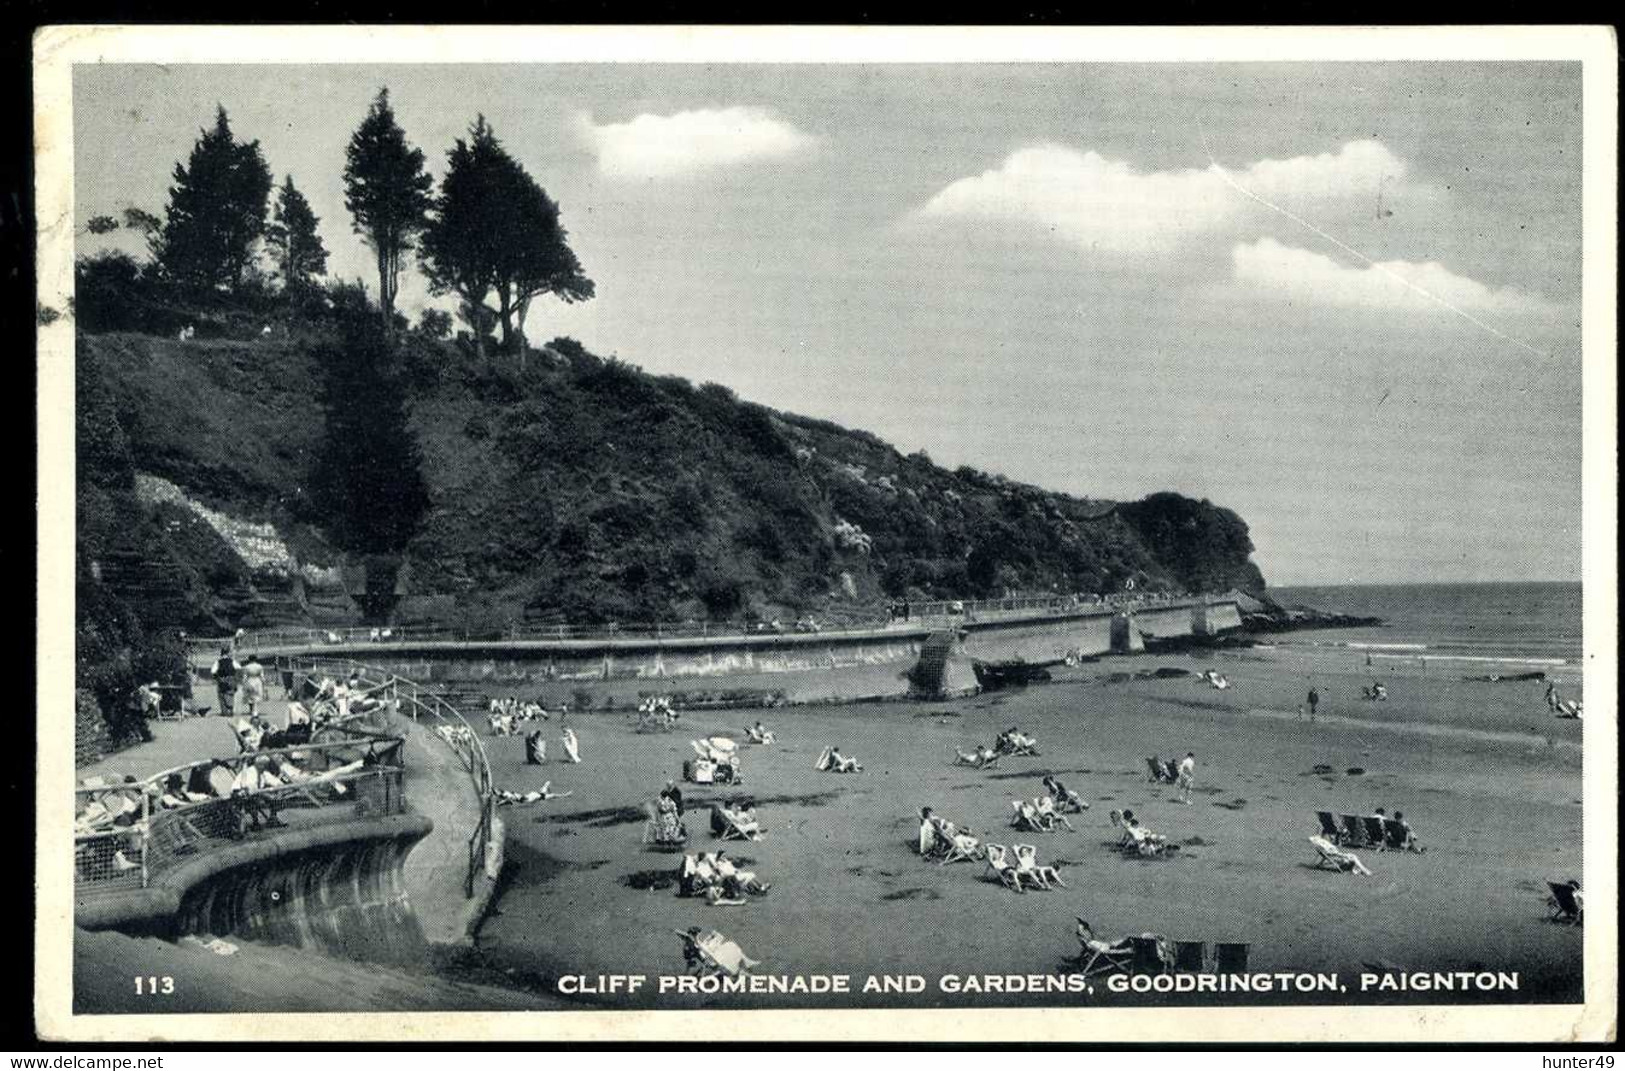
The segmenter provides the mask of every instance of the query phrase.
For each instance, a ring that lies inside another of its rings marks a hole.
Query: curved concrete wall
[[[424,957],[424,940],[403,888],[402,867],[409,852],[433,827],[422,815],[401,814],[287,832],[213,849],[158,877],[145,889],[89,896],[76,905],[75,924],[86,929],[111,929],[169,937],[189,934],[235,936],[262,942],[320,948],[337,955],[382,962],[418,962]]]

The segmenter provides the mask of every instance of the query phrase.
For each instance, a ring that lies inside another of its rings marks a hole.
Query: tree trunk
[[[531,296],[527,294],[521,294],[518,299],[515,307],[516,329],[519,348],[522,352],[526,345],[527,337],[525,327]]]
[[[499,313],[502,336],[501,340],[502,350],[507,353],[513,352],[512,310],[510,290],[505,284],[497,287],[499,300]]]
[[[378,263],[380,279],[380,290],[379,303],[384,332],[388,336],[393,334],[393,308],[394,290],[392,276],[392,258],[381,242],[378,251]]]

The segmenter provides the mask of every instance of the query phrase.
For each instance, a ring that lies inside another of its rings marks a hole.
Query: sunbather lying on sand
[[[967,753],[955,747],[955,764],[968,766],[979,769],[989,767],[996,763],[998,756],[992,749],[982,745]]]
[[[495,793],[498,806],[509,805],[529,804],[556,799],[565,798],[573,794],[573,790],[560,793],[552,793],[550,789],[551,782],[549,779],[540,789],[522,793],[506,790],[499,790]]]

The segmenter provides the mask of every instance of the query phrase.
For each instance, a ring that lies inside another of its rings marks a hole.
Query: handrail
[[[241,650],[272,650],[284,647],[314,648],[369,643],[431,642],[492,643],[529,640],[652,640],[698,638],[734,639],[779,635],[814,635],[828,633],[885,632],[891,620],[883,613],[826,614],[817,626],[801,622],[749,625],[738,622],[694,621],[596,625],[514,625],[498,629],[472,629],[443,626],[415,626],[272,629],[246,633],[234,643]],[[906,601],[908,619],[953,617],[1042,610],[1060,614],[1076,610],[1122,610],[1207,604],[1213,596],[1149,594],[1023,596],[1005,599]],[[188,638],[193,648],[230,646],[234,641],[232,637]]]
[[[468,746],[466,753],[447,742],[465,763],[480,801],[480,818],[468,839],[468,863],[464,884],[466,897],[473,897],[475,876],[483,865],[485,846],[492,827],[495,791],[489,760],[474,728],[457,708],[438,693],[400,675],[350,659],[324,659],[319,657],[285,656],[276,659],[279,668],[284,665],[297,672],[303,671],[307,679],[323,667],[341,667],[366,682],[374,682],[368,690],[389,689],[397,711],[402,695],[414,706],[413,721],[417,721],[417,710],[425,710],[440,721],[453,723]],[[411,690],[403,694],[402,685]]]

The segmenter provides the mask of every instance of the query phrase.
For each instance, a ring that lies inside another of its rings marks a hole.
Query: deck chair
[[[1576,890],[1567,883],[1548,882],[1551,895],[1547,902],[1551,910],[1550,921],[1573,925],[1581,925],[1583,920],[1583,907],[1576,895]]]
[[[1128,938],[1132,949],[1131,972],[1138,974],[1162,973],[1169,966],[1164,958],[1161,939],[1150,935],[1142,935]]]
[[[737,943],[715,931],[711,929],[693,940],[709,971],[731,977],[748,974],[750,969],[758,966],[760,961],[748,958]]]
[[[1387,837],[1384,818],[1373,815],[1362,817],[1367,844],[1379,850],[1385,850],[1387,842]]]
[[[1031,803],[1021,800],[1014,800],[1011,804],[1014,813],[1010,825],[1019,831],[1028,832],[1047,832],[1035,808]]]
[[[1365,847],[1366,839],[1365,828],[1360,816],[1344,814],[1339,817],[1345,831],[1341,843],[1353,847]]]
[[[1246,973],[1248,966],[1250,945],[1246,943],[1232,942],[1220,942],[1215,944],[1215,973]]]
[[[1388,819],[1383,822],[1387,846],[1394,849],[1420,852],[1424,849],[1416,843],[1413,832],[1402,822],[1392,819]]]
[[[762,839],[761,832],[748,830],[741,826],[734,816],[719,804],[714,804],[711,808],[711,828],[714,835],[723,840],[737,839],[751,841],[758,841]]]
[[[1145,759],[1149,774],[1148,781],[1154,783],[1159,783],[1164,781],[1164,772],[1162,764],[1158,758],[1154,756],[1150,756]]]
[[[1133,946],[1120,942],[1114,944],[1097,940],[1082,942],[1079,958],[1081,965],[1079,972],[1086,978],[1097,975],[1132,971],[1133,962]]]
[[[1344,873],[1353,872],[1367,875],[1371,873],[1356,856],[1339,848],[1323,838],[1316,836],[1308,839],[1318,852],[1318,860],[1314,867],[1329,869]]]
[[[1038,864],[1036,857],[1036,846],[1029,844],[1014,845],[1017,861],[1017,878],[1031,881],[1036,888],[1049,891],[1053,883],[1065,889],[1066,885],[1055,866]]]
[[[1174,941],[1175,957],[1174,970],[1199,973],[1204,971],[1206,964],[1206,943],[1199,941]]]
[[[975,861],[983,857],[984,853],[980,843],[977,839],[966,834],[958,834],[951,841],[946,852],[938,865],[944,866],[950,863],[961,861]]]
[[[1013,889],[1019,893],[1023,891],[1020,878],[1016,866],[1009,861],[1006,846],[989,843],[985,847],[985,872],[990,869],[1005,886]]]
[[[832,748],[826,746],[821,752],[814,764],[814,769],[820,771],[828,771],[832,763]]]
[[[1332,812],[1320,811],[1317,815],[1321,829],[1321,835],[1336,845],[1344,839],[1344,834]]]

